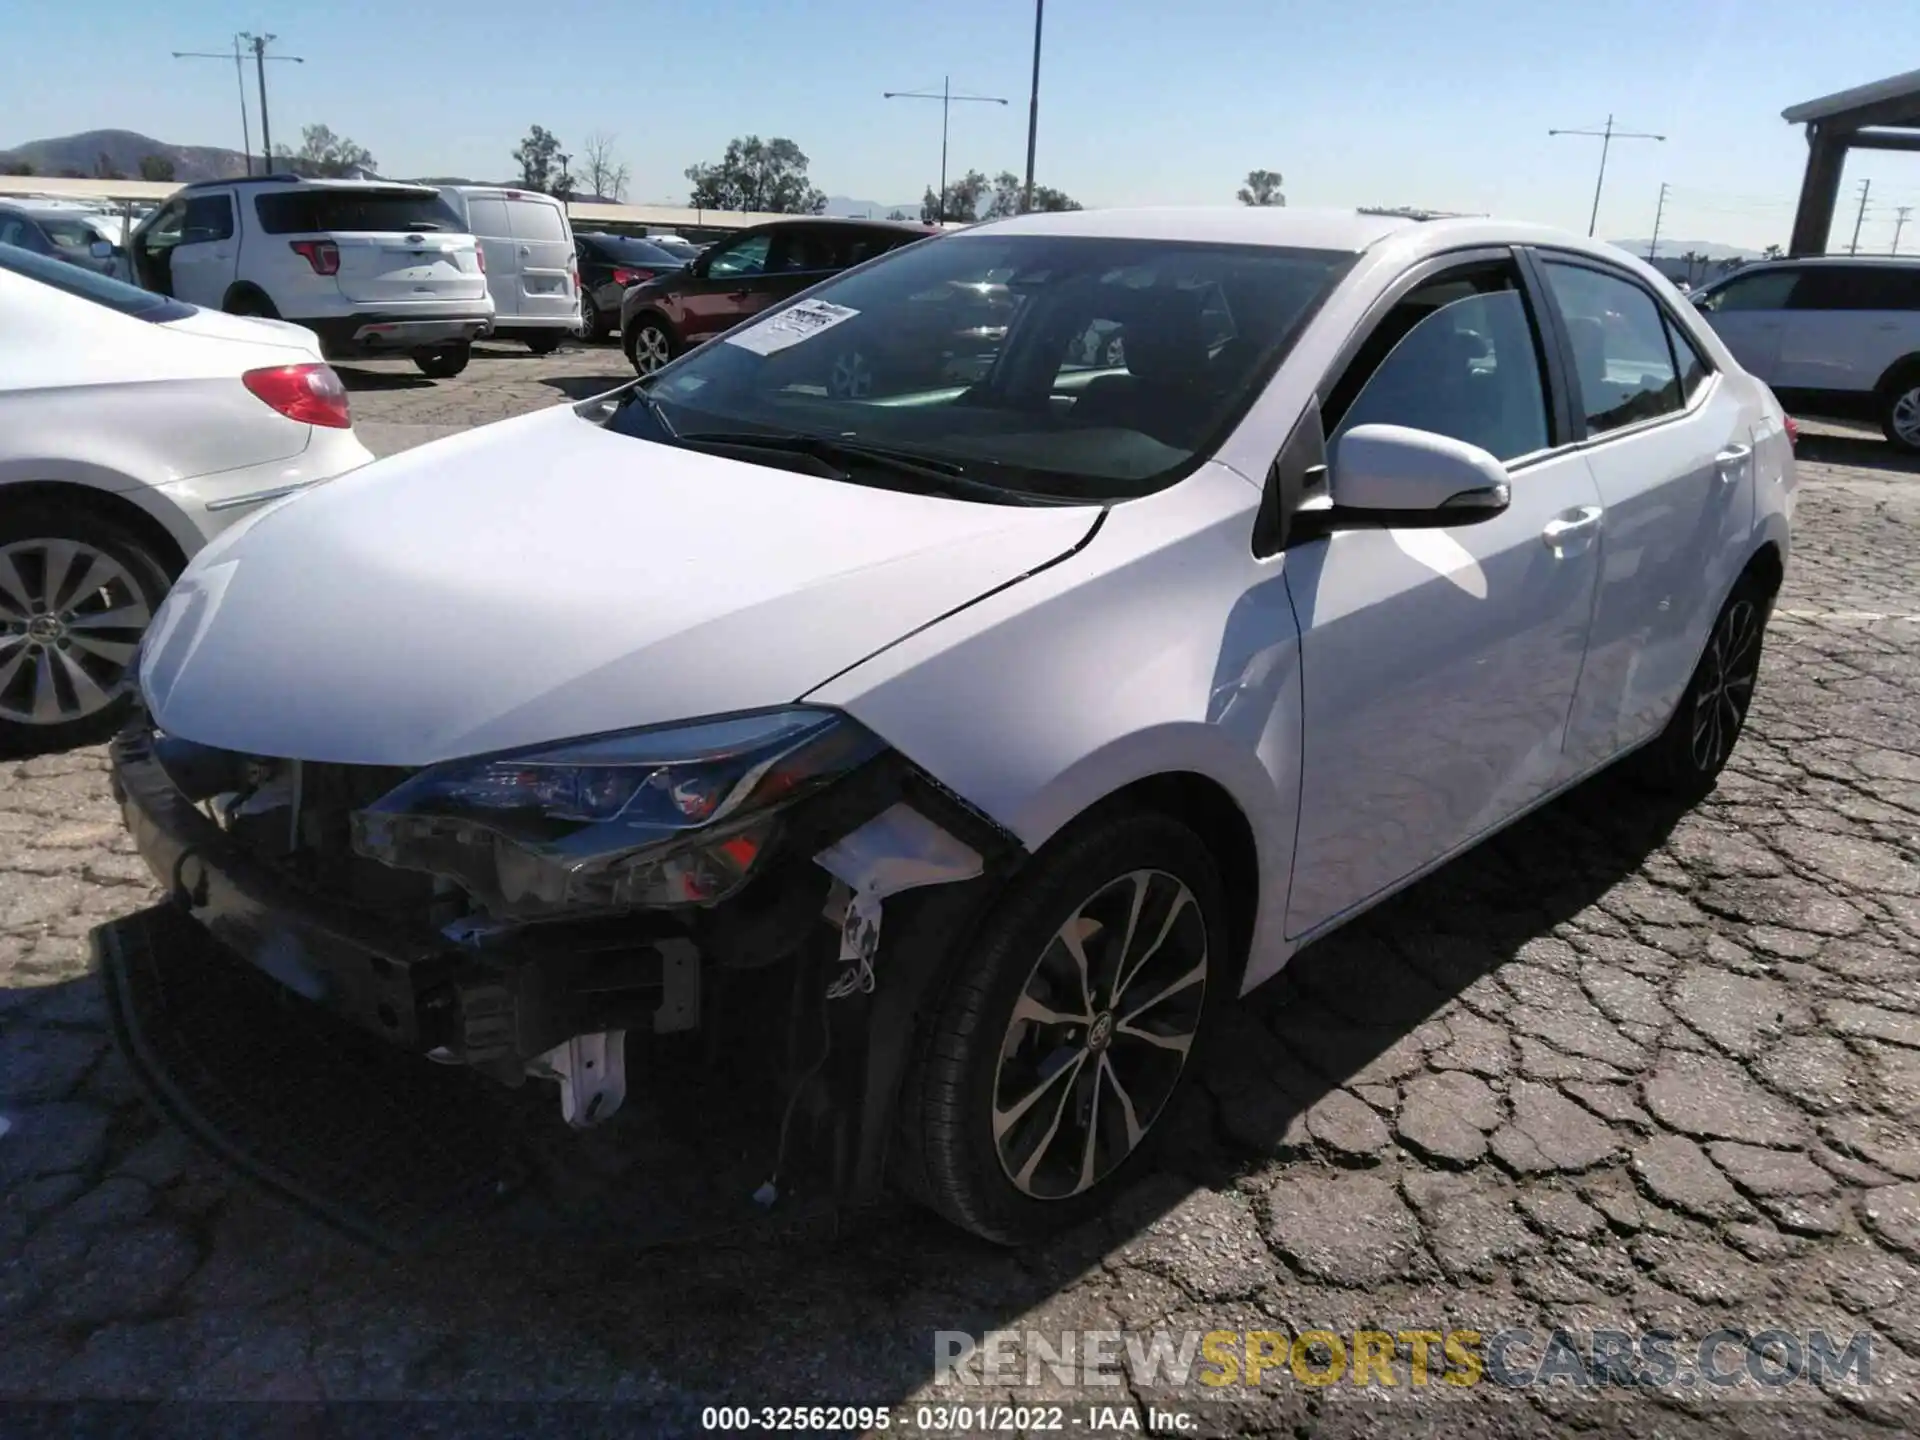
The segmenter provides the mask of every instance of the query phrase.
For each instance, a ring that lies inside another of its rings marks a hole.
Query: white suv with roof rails
[[[136,276],[144,288],[214,310],[289,320],[317,333],[329,358],[409,353],[424,374],[448,378],[466,368],[472,340],[487,330],[494,316],[482,252],[460,217],[432,186],[274,176],[186,185],[136,227],[129,244]]]
[[[1768,383],[1786,408],[1795,414],[1878,423],[1893,446],[1920,453],[1920,258],[1816,257],[1744,266],[1734,274],[1687,295],[1750,374]]]

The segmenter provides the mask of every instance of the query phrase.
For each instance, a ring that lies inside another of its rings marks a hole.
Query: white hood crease
[[[318,486],[208,548],[177,584],[154,624],[139,676],[154,721],[167,732],[224,749],[324,762],[413,766],[541,742],[787,703],[927,623],[1066,554],[1088,535],[1096,508],[994,506],[895,492],[680,450],[611,433],[559,408],[422,447]]]

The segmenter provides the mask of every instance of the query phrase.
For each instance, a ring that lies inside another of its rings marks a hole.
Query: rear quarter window
[[[255,209],[261,228],[268,234],[327,232],[434,232],[463,233],[466,225],[438,193],[417,194],[401,191],[317,190],[266,194],[255,197]]]

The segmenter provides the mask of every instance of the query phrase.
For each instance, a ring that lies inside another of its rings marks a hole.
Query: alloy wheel
[[[668,337],[658,325],[643,325],[636,333],[634,352],[635,368],[642,374],[651,374],[666,365],[670,358]]]
[[[1751,700],[1757,675],[1761,633],[1760,614],[1754,601],[1737,597],[1726,609],[1715,628],[1703,661],[1694,707],[1690,749],[1692,762],[1702,774],[1713,774],[1723,764],[1738,737]]]
[[[1164,871],[1144,868],[1112,880],[1077,907],[1044,948],[1020,991],[1001,1044],[993,1081],[992,1137],[1003,1171],[1018,1191],[1037,1200],[1065,1199],[1083,1193],[1109,1175],[1139,1147],[1174,1091],[1204,1014],[1209,967],[1206,923],[1196,897],[1183,881]]]
[[[1920,385],[1914,385],[1896,398],[1890,411],[1892,428],[1902,443],[1914,449],[1920,449]]]
[[[90,545],[73,539],[23,539],[0,547],[0,719],[41,727],[85,719],[112,705],[129,684],[128,666],[151,616],[150,601],[120,561]]]

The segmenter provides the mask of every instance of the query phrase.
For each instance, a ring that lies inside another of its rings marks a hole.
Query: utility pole
[[[1594,235],[1597,225],[1597,216],[1610,146],[1613,139],[1643,139],[1664,142],[1667,137],[1658,134],[1619,131],[1614,128],[1614,117],[1609,115],[1603,130],[1549,129],[1549,136],[1569,135],[1601,138],[1603,142],[1590,219],[1589,238]]]
[[[1664,204],[1670,185],[1664,181],[1660,187],[1652,238],[1649,245],[1648,262],[1653,263],[1657,255],[1658,240],[1664,209]]]
[[[1023,214],[1031,211],[1033,200],[1039,87],[1044,0],[1036,0],[1032,75],[1025,175],[1021,208]]]
[[[1898,206],[1896,210],[1896,219],[1894,235],[1889,253],[1898,255],[1900,238],[1907,219],[1913,207],[1909,206]]]
[[[1009,103],[1005,98],[970,95],[953,95],[950,89],[950,77],[943,77],[943,88],[941,92],[883,92],[883,99],[903,98],[941,101],[943,109],[940,174],[940,187],[936,204],[937,221],[944,225],[945,219],[946,184],[949,128],[948,121],[951,103],[994,103],[1004,106]]]
[[[1857,253],[1858,239],[1869,197],[1871,182],[1870,178],[1861,181],[1861,191],[1855,225],[1849,247],[1849,254]]]
[[[233,39],[231,59],[235,69],[243,128],[243,154],[249,175],[253,174],[249,119],[245,90],[241,40],[237,33]],[[222,52],[171,52],[172,58],[202,58],[225,60],[229,57]]]
[[[271,34],[257,35],[243,31],[237,39],[252,50],[256,62],[263,140],[263,174],[272,174],[272,152],[264,65],[269,58],[290,63],[304,63],[303,57],[266,54],[267,46],[278,37]]]

